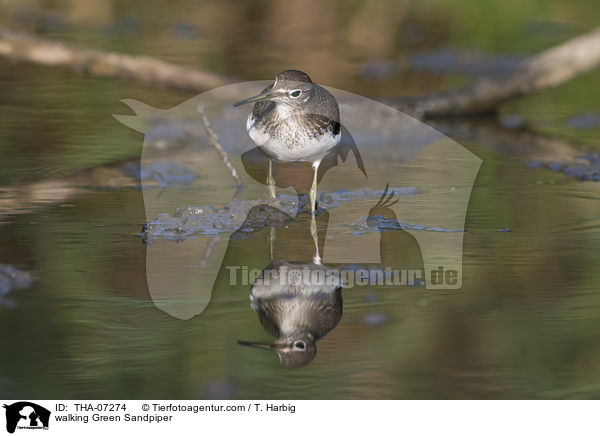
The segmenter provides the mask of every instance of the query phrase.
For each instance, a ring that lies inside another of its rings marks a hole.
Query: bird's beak
[[[271,92],[271,88],[257,95],[235,103],[232,105],[235,107],[249,103],[251,103],[264,100],[270,100],[274,98],[276,96]]]
[[[275,351],[280,347],[279,345],[274,343],[258,342],[253,342],[238,340],[238,344],[244,346],[260,349],[262,350]]]

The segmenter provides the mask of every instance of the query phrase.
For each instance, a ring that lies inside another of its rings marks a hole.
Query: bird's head
[[[273,351],[277,353],[280,360],[281,365],[287,368],[298,368],[306,365],[314,359],[317,353],[316,341],[311,333],[307,332],[298,332],[289,336],[278,339],[274,343],[238,341],[239,345],[251,347],[260,349]]]
[[[306,73],[296,70],[285,70],[277,75],[273,84],[257,95],[235,103],[234,107],[249,103],[264,101],[273,101],[285,104],[294,107],[301,107],[307,104],[313,96],[315,86],[310,78]]]

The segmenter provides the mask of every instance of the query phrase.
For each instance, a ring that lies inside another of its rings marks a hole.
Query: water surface
[[[530,168],[528,156],[491,147],[487,140],[459,140],[483,162],[474,186],[464,228],[463,288],[459,290],[428,291],[421,287],[360,286],[343,292],[343,318],[318,344],[318,355],[312,363],[296,371],[282,368],[274,354],[238,346],[237,340],[269,340],[249,302],[249,286],[230,288],[223,276],[217,281],[209,307],[199,316],[183,322],[156,308],[148,292],[145,267],[146,248],[138,234],[146,218],[141,190],[132,183],[121,183],[121,164],[140,157],[143,137],[115,121],[111,113],[128,113],[120,98],[138,99],[161,109],[175,106],[193,95],[149,88],[129,83],[80,77],[70,72],[0,61],[0,263],[37,273],[33,286],[6,294],[15,307],[0,307],[0,395],[6,397],[65,398],[597,398],[600,392],[599,320],[600,207],[597,182],[582,181],[545,167]],[[373,97],[412,95],[464,83],[482,70],[449,53],[474,51],[492,57],[494,68],[510,68],[511,62],[589,29],[598,19],[594,2],[584,0],[567,4],[551,0],[510,4],[435,1],[398,3],[391,15],[389,7],[359,2],[313,2],[310,14],[299,24],[291,10],[276,2],[250,2],[243,8],[232,2],[205,2],[199,7],[187,2],[118,5],[114,2],[53,2],[53,6],[6,1],[1,22],[45,35],[100,48],[150,55],[248,80],[267,79],[288,66],[304,69],[322,83]],[[503,106],[502,117],[513,116],[531,128],[581,147],[583,154],[598,148],[599,77],[596,71],[559,88]],[[230,249],[232,260],[264,268],[269,257],[266,230]],[[281,257],[313,249],[302,217],[281,234]],[[231,186],[212,187],[214,197],[231,197]]]

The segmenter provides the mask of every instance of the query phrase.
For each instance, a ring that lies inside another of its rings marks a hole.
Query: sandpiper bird
[[[343,314],[342,285],[336,270],[312,263],[291,263],[283,261],[272,261],[252,285],[250,292],[251,307],[256,311],[263,327],[275,338],[274,343],[237,341],[241,345],[277,352],[281,365],[287,368],[298,368],[311,362],[317,354],[316,342],[337,326]],[[315,275],[321,275],[323,280],[314,280]],[[329,274],[330,278],[324,279]]]
[[[253,110],[248,117],[246,127],[252,141],[270,157],[267,180],[271,197],[275,199],[276,187],[272,174],[272,160],[286,162],[311,162],[314,174],[310,191],[311,211],[314,215],[317,192],[317,175],[320,162],[327,153],[339,143],[341,136],[339,108],[336,100],[332,94],[312,81],[306,73],[296,70],[286,70],[276,76],[274,83],[255,96],[235,103],[234,106],[254,102]]]

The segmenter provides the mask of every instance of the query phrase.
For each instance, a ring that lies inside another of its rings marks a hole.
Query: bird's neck
[[[298,116],[298,111],[293,108],[289,105],[284,103],[278,102],[277,101],[275,108],[275,110],[279,119],[285,119],[294,116]]]

